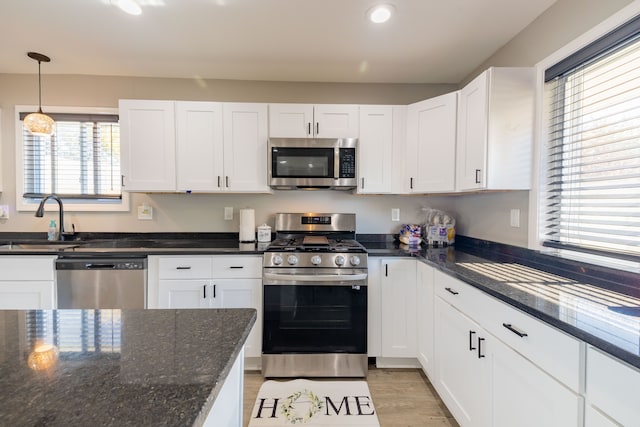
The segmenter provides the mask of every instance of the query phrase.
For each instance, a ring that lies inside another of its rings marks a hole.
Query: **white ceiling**
[[[53,62],[41,65],[43,74],[73,74],[287,81],[411,83],[458,83],[550,6],[556,0],[388,0],[396,9],[395,17],[385,24],[370,24],[365,15],[369,7],[384,0],[140,0],[143,11],[139,16],[127,15],[112,4],[116,0],[1,0],[0,11],[0,73],[37,73],[37,64],[25,55],[29,50],[49,55]]]

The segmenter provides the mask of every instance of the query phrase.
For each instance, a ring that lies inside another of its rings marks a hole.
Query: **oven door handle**
[[[369,275],[366,273],[342,275],[336,274],[320,274],[314,275],[292,274],[286,274],[268,273],[263,273],[263,278],[269,280],[276,280],[302,282],[349,282],[366,280]]]

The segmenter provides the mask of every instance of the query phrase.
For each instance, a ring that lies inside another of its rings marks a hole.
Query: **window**
[[[86,111],[48,113],[56,122],[56,132],[51,136],[34,136],[24,128],[22,121],[29,111],[25,109],[18,112],[21,146],[20,157],[22,176],[18,181],[17,193],[22,198],[23,208],[35,207],[45,195],[56,194],[64,200],[66,210],[93,210],[90,206],[114,207],[106,210],[128,210],[128,203],[123,200],[120,166],[120,134],[117,114]]]
[[[640,261],[640,19],[634,19],[546,70],[545,77],[545,94],[548,129],[545,164],[542,170],[544,186],[541,193],[539,234],[543,245],[601,256],[613,260]]]

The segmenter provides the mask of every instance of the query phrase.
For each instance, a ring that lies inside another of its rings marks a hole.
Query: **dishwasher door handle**
[[[86,265],[85,263],[85,268],[90,269],[115,269],[117,265],[113,264],[112,264],[92,263],[87,263]]]

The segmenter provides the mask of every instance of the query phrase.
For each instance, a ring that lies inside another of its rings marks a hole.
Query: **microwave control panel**
[[[356,155],[355,148],[340,148],[339,156],[340,160],[339,171],[339,178],[356,178]]]

